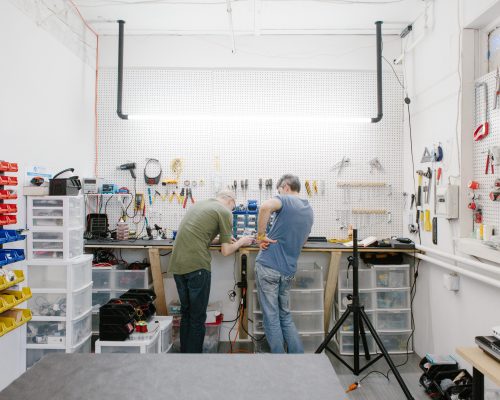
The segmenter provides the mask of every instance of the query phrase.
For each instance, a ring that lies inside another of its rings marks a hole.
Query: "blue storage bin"
[[[25,255],[24,250],[20,249],[0,249],[0,267],[9,264],[24,260],[25,259]]]
[[[21,235],[15,230],[1,230],[0,233],[0,245],[7,243],[12,242],[23,240],[27,237],[25,235]]]

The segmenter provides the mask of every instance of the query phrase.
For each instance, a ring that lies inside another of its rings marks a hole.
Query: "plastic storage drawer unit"
[[[150,268],[146,268],[143,270],[119,270],[117,269],[113,270],[114,278],[114,284],[113,288],[119,290],[127,290],[133,288],[149,288],[152,281]]]
[[[152,337],[145,340],[136,340],[114,341],[103,341],[97,340],[95,343],[95,352],[103,354],[106,353],[125,353],[148,354],[154,354],[159,352],[159,347],[160,335],[158,330]]]
[[[298,264],[297,269],[294,280],[293,279],[291,289],[304,289],[308,290],[315,289],[323,289],[323,272],[322,268],[315,263],[311,264]]]
[[[409,289],[400,290],[394,289],[378,289],[376,293],[376,304],[378,309],[410,309],[410,293]]]
[[[304,351],[304,353],[314,353],[320,345],[324,340],[324,333],[316,333],[312,334],[299,334],[301,340],[303,345]]]
[[[114,270],[110,267],[92,267],[92,273],[93,289],[111,289],[112,285],[112,272]]]
[[[375,275],[375,286],[378,288],[405,288],[409,287],[409,265],[374,265]]]
[[[389,311],[377,311],[377,330],[411,330],[411,314],[410,310],[393,311],[387,310]]]
[[[404,332],[379,332],[379,335],[385,347],[388,352],[393,354],[400,353],[406,353],[408,348],[408,352],[412,351],[412,341],[410,337],[412,331],[406,331]]]
[[[290,309],[294,311],[316,311],[324,309],[324,290],[322,289],[316,290],[290,290]]]
[[[354,337],[353,333],[349,332],[339,332],[339,350],[341,355],[354,355]],[[376,351],[376,345],[374,340],[372,336],[367,333],[366,337],[369,353],[374,354]],[[359,344],[360,354],[364,354],[364,350],[362,340],[360,335]]]
[[[358,274],[359,279],[358,283],[359,285],[359,289],[369,289],[373,287],[372,277],[373,273],[372,269],[368,268],[359,268],[359,276]],[[353,289],[353,273],[352,269],[341,269],[339,275],[339,289]]]
[[[45,259],[53,260],[55,259],[66,260],[74,258],[83,254],[83,228],[78,228],[74,229],[66,229],[58,231],[36,231],[28,233],[28,259],[32,260]]]
[[[32,288],[41,289],[65,289],[74,290],[83,287],[92,281],[92,255],[84,255],[69,261],[61,261],[51,260],[50,263],[46,261],[28,261],[27,264],[28,285]]]
[[[359,298],[360,304],[364,306],[365,310],[374,310],[373,291],[371,290],[365,290],[359,290]],[[351,303],[351,300],[349,300],[350,295],[352,294],[352,290],[348,289],[343,289],[338,291],[339,293],[339,303],[338,305],[341,312],[346,311],[347,305]]]
[[[354,328],[353,327],[353,314],[351,313],[344,322],[344,323],[341,328],[341,331],[346,332],[352,332]],[[372,311],[367,311],[366,313],[371,323],[375,326],[375,313]],[[363,320],[363,325],[366,333],[368,330],[366,323],[365,324]],[[340,317],[338,310],[337,309],[337,314]]]
[[[323,332],[324,326],[324,311],[308,312],[298,312],[292,311],[291,314],[292,318],[299,333],[312,333]],[[263,314],[260,312],[255,312],[253,315],[253,327],[254,331],[258,334],[264,334]]]
[[[26,367],[29,368],[37,362],[46,355],[52,353],[91,353],[91,338],[90,336],[82,343],[78,344],[74,346],[68,350],[60,349],[52,349],[28,348],[26,351]]]
[[[27,226],[30,231],[49,229],[74,228],[80,228],[84,226],[83,209],[83,196],[42,196],[44,197],[27,196],[28,208]]]

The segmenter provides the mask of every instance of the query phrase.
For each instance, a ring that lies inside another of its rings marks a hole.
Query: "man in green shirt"
[[[210,199],[198,202],[189,209],[180,224],[174,244],[169,270],[173,273],[177,288],[181,305],[180,343],[182,353],[201,353],[203,349],[203,344],[205,333],[206,312],[208,304],[211,280],[211,257],[209,249],[218,234],[222,255],[228,256],[234,253],[241,247],[251,245],[254,240],[251,236],[241,238],[236,242],[232,235],[232,211],[235,207],[235,201],[234,194],[230,191],[223,191],[218,193],[215,199]]]

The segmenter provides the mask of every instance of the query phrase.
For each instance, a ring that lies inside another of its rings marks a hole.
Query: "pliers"
[[[494,174],[494,166],[493,153],[488,149],[487,157],[486,162],[486,167],[485,172],[486,176],[488,174],[490,169],[489,167],[491,166],[491,174]]]
[[[191,203],[195,203],[195,201],[193,197],[192,196],[192,190],[189,188],[187,188],[186,191],[186,196],[185,196],[183,204],[183,208],[186,208],[187,202],[189,198],[191,199]]]

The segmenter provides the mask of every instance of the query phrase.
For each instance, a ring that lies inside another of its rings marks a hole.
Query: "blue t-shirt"
[[[297,267],[297,260],[301,252],[302,248],[310,233],[313,223],[313,211],[308,201],[297,196],[293,195],[279,195],[275,197],[280,200],[282,204],[282,208],[277,211],[273,225],[267,236],[271,239],[277,240],[277,243],[269,244],[268,250],[261,250],[256,259],[257,262],[266,267],[274,269],[285,275],[291,275],[295,274]]]

